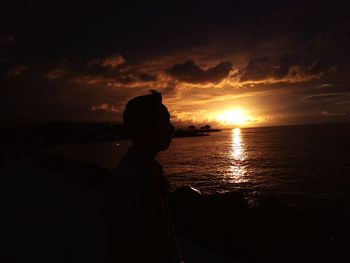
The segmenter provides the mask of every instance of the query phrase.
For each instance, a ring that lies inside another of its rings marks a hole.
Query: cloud
[[[5,75],[7,77],[13,77],[21,75],[24,71],[28,69],[28,66],[26,65],[17,65],[9,69]]]
[[[90,110],[90,111],[94,112],[97,111],[114,112],[119,112],[119,111],[115,106],[107,104],[108,103],[102,103],[104,104],[97,105],[93,105]]]
[[[266,78],[267,78],[270,73],[270,69],[268,65],[268,58],[266,57],[261,57],[259,58],[254,58],[250,60],[243,73],[240,78],[240,81],[257,80],[262,80]]]
[[[60,67],[69,75],[68,82],[78,85],[92,86],[95,85],[104,85],[110,87],[123,87],[125,86],[134,87],[142,85],[146,86],[150,85],[155,81],[160,82],[157,71],[145,69],[137,63],[130,65],[119,55],[112,55],[104,59],[96,59],[87,63],[83,61],[75,60],[68,63],[63,63]],[[46,77],[54,77],[64,72],[57,71],[53,71]]]
[[[319,103],[319,102],[323,103],[327,102],[330,103],[345,104],[343,103],[349,101],[350,97],[350,94],[344,93],[322,93],[320,94],[315,94],[303,97],[303,101],[315,103]]]
[[[318,88],[327,88],[332,86],[332,84],[328,83],[323,83],[316,86]]]
[[[155,81],[157,80],[157,76],[156,74],[142,73],[141,73],[139,77],[140,80],[147,82],[151,81]]]
[[[282,79],[286,77],[290,72],[291,67],[297,65],[300,61],[300,56],[295,54],[286,54],[280,58],[278,65],[273,68],[272,74],[273,78],[278,79]]]
[[[69,82],[79,85],[84,85],[89,86],[93,85],[108,84],[110,80],[112,83],[114,79],[110,79],[103,76],[98,75],[94,76],[86,75],[79,75],[69,79]]]
[[[89,62],[89,65],[92,66],[98,65],[103,67],[113,69],[125,63],[125,60],[122,55],[118,54],[113,54],[109,56],[101,59],[95,59]]]
[[[350,117],[349,113],[345,113],[333,112],[325,111],[321,111],[321,113],[320,114],[325,117]]]
[[[232,68],[232,64],[228,61],[224,61],[216,65],[205,70],[196,65],[193,60],[187,60],[186,62],[173,65],[170,69],[166,70],[166,73],[175,78],[181,81],[192,83],[210,83],[208,82],[215,83],[219,82],[227,77]]]
[[[239,78],[240,82],[265,82],[269,83],[284,82],[302,82],[320,78],[326,74],[334,73],[337,69],[337,65],[331,63],[331,61],[317,59],[312,57],[299,55],[293,53],[289,53],[280,57],[280,59],[276,61],[276,59],[265,57],[259,57],[250,59],[247,64],[242,70]]]
[[[55,69],[50,71],[46,74],[46,76],[47,78],[52,80],[61,78],[67,73],[63,70],[59,69]]]
[[[0,35],[0,45],[5,45],[12,44],[14,41],[14,36],[12,35]]]

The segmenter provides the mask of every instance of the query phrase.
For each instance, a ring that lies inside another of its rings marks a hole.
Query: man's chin
[[[164,151],[168,149],[170,145],[171,141],[170,139],[167,143],[160,145],[159,149],[160,151]]]

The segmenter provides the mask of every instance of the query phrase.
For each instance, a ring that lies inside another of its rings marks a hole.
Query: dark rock
[[[183,235],[204,245],[209,247],[213,250],[228,255],[227,251],[231,251],[232,249],[242,247],[241,251],[243,251],[243,236],[246,235],[246,229],[241,227],[249,221],[249,208],[247,202],[242,194],[236,192],[207,195],[203,195],[197,190],[191,187],[185,187],[179,189],[171,194],[169,199],[172,210],[174,222],[177,231]]]

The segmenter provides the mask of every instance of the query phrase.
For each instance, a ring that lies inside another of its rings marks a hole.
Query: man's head
[[[168,148],[172,138],[174,130],[174,126],[170,123],[170,116],[168,110],[162,103],[162,97],[160,93],[153,90],[151,94],[135,97],[127,103],[123,115],[123,120],[131,139],[135,145],[146,147],[150,149],[158,151],[165,150]]]

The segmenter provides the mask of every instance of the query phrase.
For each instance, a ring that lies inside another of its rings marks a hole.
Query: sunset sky
[[[9,125],[33,124],[59,120],[82,121],[109,121],[120,122],[124,104],[134,96],[145,94],[152,88],[162,92],[164,102],[168,107],[174,123],[178,126],[192,124],[259,126],[350,121],[350,24],[349,7],[346,1],[253,1],[211,1],[175,1],[161,4],[151,1],[147,3],[133,2],[112,5],[98,1],[94,4],[76,1],[48,1],[41,3],[33,1],[11,1],[11,4],[2,5],[0,40],[0,114],[2,124]]]

